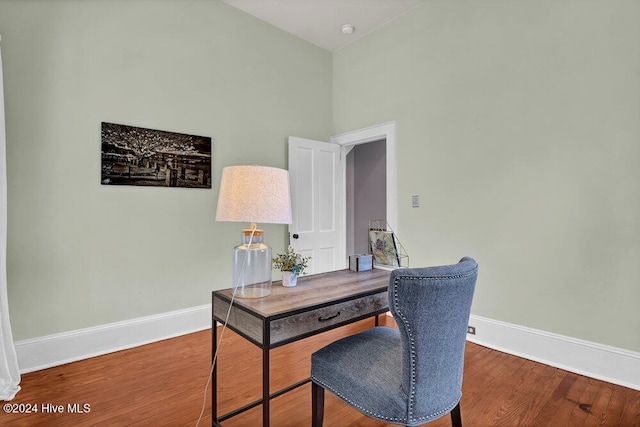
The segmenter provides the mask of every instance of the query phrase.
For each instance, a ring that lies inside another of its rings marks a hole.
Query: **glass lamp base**
[[[271,294],[271,290],[263,287],[248,287],[239,289],[238,290],[235,297],[248,299],[255,298],[260,298],[265,297]]]
[[[233,253],[233,283],[237,288],[234,295],[238,298],[261,298],[271,294],[272,281],[271,280],[272,269],[271,264],[271,248],[263,242],[264,234],[263,230],[255,230],[254,235],[252,230],[243,230],[242,235],[242,243],[234,248]]]

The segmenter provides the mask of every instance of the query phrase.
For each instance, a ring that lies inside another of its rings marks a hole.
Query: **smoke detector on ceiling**
[[[355,29],[354,25],[350,24],[344,24],[341,28],[341,30],[344,35],[348,35],[352,34],[355,30]]]

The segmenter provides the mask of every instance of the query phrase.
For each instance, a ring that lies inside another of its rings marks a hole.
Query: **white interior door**
[[[289,227],[290,243],[297,251],[312,258],[307,273],[314,274],[346,268],[346,256],[341,234],[343,229],[341,224],[342,214],[342,169],[339,145],[289,136],[289,151],[288,156],[290,179],[293,222]]]

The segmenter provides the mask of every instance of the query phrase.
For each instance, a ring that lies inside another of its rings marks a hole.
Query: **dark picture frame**
[[[112,185],[155,186],[211,189],[212,172],[211,166],[212,150],[211,137],[194,135],[102,122],[101,127],[101,185]]]

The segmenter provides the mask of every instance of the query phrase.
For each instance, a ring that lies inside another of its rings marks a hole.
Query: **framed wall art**
[[[212,150],[210,137],[185,134],[103,122],[101,126],[101,184],[107,185],[159,186],[168,187],[201,188],[211,189],[211,157]]]

